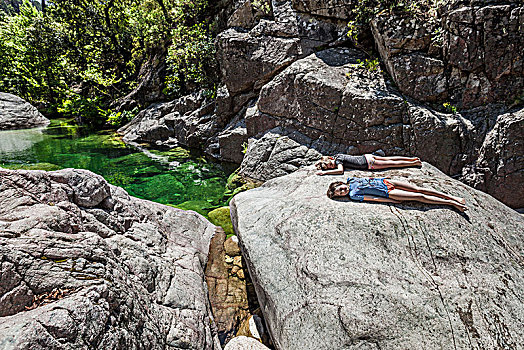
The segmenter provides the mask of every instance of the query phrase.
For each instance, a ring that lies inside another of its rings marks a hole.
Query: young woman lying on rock
[[[331,183],[327,192],[328,198],[339,197],[348,195],[352,200],[365,201],[399,203],[405,201],[416,201],[430,204],[451,205],[463,213],[466,209],[464,198],[452,196],[432,189],[423,188],[409,183],[383,178],[361,178],[349,177],[346,183],[339,181]]]
[[[423,165],[418,157],[387,156],[387,157],[370,154],[366,154],[359,156],[355,156],[343,154],[338,154],[334,156],[324,156],[314,165],[321,171],[317,172],[317,175],[336,175],[343,174],[345,169],[376,169],[393,168],[417,166]]]

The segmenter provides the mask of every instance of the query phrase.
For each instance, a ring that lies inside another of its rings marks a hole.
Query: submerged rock
[[[0,169],[0,348],[5,349],[34,349],[37,343],[41,348],[146,349],[221,349],[209,304],[204,273],[210,241],[216,227],[197,214],[131,197],[122,189],[108,184],[103,178],[85,170],[66,169],[52,172],[36,171],[15,171]]]
[[[0,130],[31,128],[41,126],[45,126],[49,124],[49,120],[42,115],[36,108],[21,98],[12,94],[0,92]]]
[[[231,202],[232,219],[268,327],[277,349],[471,349],[518,349],[524,338],[524,307],[521,299],[524,283],[523,259],[524,217],[489,196],[448,177],[426,162],[421,169],[402,169],[375,173],[358,171],[346,172],[345,176],[315,176],[313,167],[302,169],[292,174],[268,181],[262,187],[238,194]],[[330,182],[343,179],[347,176],[386,176],[465,197],[469,210],[464,215],[451,208],[417,203],[385,204],[329,200],[325,193]]]

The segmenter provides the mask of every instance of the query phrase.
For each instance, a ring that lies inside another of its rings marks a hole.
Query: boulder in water
[[[42,115],[36,108],[21,98],[12,94],[0,92],[0,130],[31,128],[41,126],[45,126],[49,124],[49,120]]]

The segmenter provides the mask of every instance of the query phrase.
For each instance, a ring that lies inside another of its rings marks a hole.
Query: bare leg
[[[465,204],[465,199],[461,197],[452,196],[432,189],[427,188],[423,188],[410,183],[394,180],[387,180],[400,190],[408,191],[413,192],[420,193],[441,198],[455,201],[461,204]]]
[[[389,198],[400,201],[416,201],[429,204],[445,205],[449,205],[454,207],[458,210],[462,212],[466,211],[466,207],[464,204],[454,201],[456,200],[445,199],[430,195],[402,190],[400,189],[394,189],[389,192]]]
[[[385,156],[385,157],[373,155],[373,157],[377,160],[382,160],[387,161],[387,160],[406,161],[419,161],[421,160],[417,157],[412,157],[394,156]]]
[[[416,166],[420,166],[421,164],[420,160],[409,161],[403,160],[384,160],[376,159],[376,157],[373,165],[373,169],[395,168],[409,167]]]

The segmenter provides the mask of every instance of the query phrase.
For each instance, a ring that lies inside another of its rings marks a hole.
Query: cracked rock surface
[[[402,14],[377,16],[372,22],[372,31],[380,54],[389,72],[402,92],[421,101],[432,102],[438,101],[443,102],[449,101],[463,109],[504,101],[511,104],[522,95],[524,83],[523,64],[524,40],[522,40],[522,26],[524,22],[524,9],[520,1],[452,1],[440,8],[436,22],[421,18],[414,18]]]
[[[42,115],[34,106],[17,96],[7,93],[0,92],[0,130],[30,128],[48,125],[50,121]]]
[[[444,114],[411,103],[389,85],[380,69],[371,72],[357,65],[358,59],[363,59],[362,54],[356,50],[344,49],[328,49],[311,55],[292,64],[278,75],[261,90],[260,97],[255,107],[245,115],[248,135],[257,135],[277,126],[290,131],[295,130],[312,140],[309,146],[321,152],[359,154],[370,153],[381,148],[387,155],[409,154],[418,156],[448,173],[455,174],[461,172],[463,155],[468,152],[466,144],[473,126],[471,122],[459,115]]]
[[[206,263],[210,240],[216,227],[197,214],[131,197],[121,188],[110,185],[100,176],[85,170],[66,169],[54,172],[34,171],[15,171],[0,169],[0,349],[220,349],[213,319],[211,315],[203,272]],[[44,298],[47,302],[39,303]]]
[[[271,335],[277,349],[519,349],[524,338],[524,307],[522,301],[524,278],[523,264],[524,218],[492,197],[448,177],[426,162],[421,169],[401,169],[374,173],[361,171],[346,172],[345,176],[315,176],[313,166],[269,181],[259,188],[238,194],[230,204],[233,223]],[[384,204],[329,200],[325,194],[331,181],[343,180],[348,176],[386,176],[465,197],[469,210],[465,215],[447,207],[432,206],[411,202],[400,204]]]

